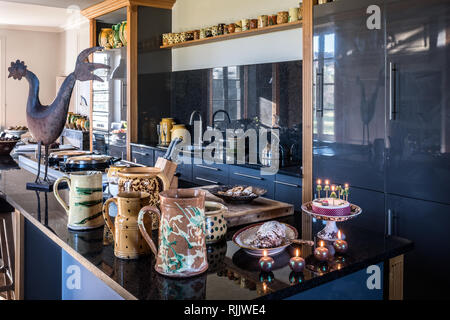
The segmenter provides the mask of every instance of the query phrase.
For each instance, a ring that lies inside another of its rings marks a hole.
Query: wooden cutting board
[[[247,204],[233,204],[225,202],[221,199],[207,192],[207,201],[214,201],[222,203],[228,207],[228,213],[224,215],[227,222],[227,226],[231,227],[260,222],[282,217],[289,216],[294,214],[294,209],[293,205],[269,199],[260,197]],[[207,191],[207,190],[217,186],[203,186],[195,189],[201,189]]]

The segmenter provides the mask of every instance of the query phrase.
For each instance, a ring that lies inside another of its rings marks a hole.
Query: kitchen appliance
[[[79,156],[68,158],[64,164],[61,167],[63,171],[75,171],[92,170],[96,170],[103,171],[111,165],[116,162],[120,161],[120,159],[109,156],[101,155],[82,155],[84,156]]]

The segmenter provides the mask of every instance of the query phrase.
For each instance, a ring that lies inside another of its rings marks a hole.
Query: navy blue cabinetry
[[[283,202],[293,204],[296,211],[301,211],[302,197],[302,179],[299,177],[289,176],[280,174],[276,174],[274,182],[274,199]]]
[[[108,153],[110,156],[122,159],[126,159],[126,147],[124,146],[119,146],[110,144],[108,147]]]
[[[192,162],[192,155],[189,153],[182,153],[180,152],[174,160],[178,163],[176,172],[179,174],[179,179],[189,182],[191,182],[193,178],[193,172],[192,174],[193,169]]]
[[[237,166],[230,166],[230,175],[229,179],[230,185],[249,185],[263,188],[267,190],[265,197],[274,199],[274,175],[261,175],[260,170],[245,167]]]
[[[229,171],[229,166],[225,164],[218,164],[214,163],[212,164],[208,164],[203,161],[202,160],[202,164],[193,164],[193,177],[192,182],[199,185],[210,185],[214,184],[221,185],[229,185],[229,179],[228,175]]]
[[[448,299],[450,296],[448,289],[450,286],[450,279],[447,275],[450,262],[450,234],[448,227],[450,224],[450,205],[438,204],[438,203],[390,195],[389,194],[387,204],[392,220],[389,225],[392,225],[391,232],[396,235],[410,239],[414,242],[414,250],[405,256],[405,268],[404,295],[405,299],[421,298],[434,299]]]
[[[131,153],[132,157],[131,159],[133,162],[141,164],[147,166],[154,166],[155,162],[154,157],[154,151],[153,149],[149,147],[131,145]]]

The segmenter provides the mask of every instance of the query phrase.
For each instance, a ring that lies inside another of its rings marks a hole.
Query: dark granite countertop
[[[350,248],[347,254],[341,257],[336,256],[336,261],[324,265],[318,263],[308,252],[308,248],[301,248],[302,255],[308,264],[316,268],[316,272],[306,270],[300,275],[301,283],[290,284],[291,273],[287,264],[295,248],[291,247],[281,254],[274,257],[275,261],[273,275],[274,279],[264,288],[260,279],[261,275],[258,268],[258,259],[249,256],[232,242],[231,238],[238,228],[230,228],[227,237],[227,241],[208,247],[209,270],[203,275],[188,279],[171,279],[160,276],[153,270],[154,260],[153,255],[132,261],[127,261],[115,258],[111,244],[103,245],[103,228],[85,232],[74,232],[67,229],[67,215],[52,193],[38,193],[26,190],[25,183],[35,179],[33,174],[15,165],[12,157],[0,158],[0,192],[7,201],[19,211],[27,213],[26,218],[35,224],[40,224],[56,235],[58,239],[72,248],[91,263],[96,271],[104,274],[122,287],[133,296],[139,299],[261,299],[282,299],[339,278],[374,264],[402,254],[412,249],[413,244],[407,240],[395,237],[386,237],[382,235],[348,227],[343,222],[340,226],[347,236]],[[301,232],[301,213],[281,220],[294,226]],[[68,190],[62,190],[63,197],[68,197]]]

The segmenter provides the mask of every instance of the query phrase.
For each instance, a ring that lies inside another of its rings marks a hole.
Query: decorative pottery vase
[[[182,141],[187,141],[189,136],[189,132],[184,124],[175,124],[172,129],[171,132],[171,139],[178,138],[180,138],[184,140]]]
[[[285,11],[282,11],[278,13],[277,18],[277,24],[284,24],[288,22],[289,18],[289,12]]]
[[[116,24],[118,25],[113,25],[112,30],[113,28],[114,39],[114,43],[113,47],[115,48],[119,48],[123,46],[122,42],[120,38],[120,28],[121,24]]]
[[[162,44],[163,46],[167,46],[170,45],[169,40],[170,33],[165,33],[167,34],[163,34],[162,37]]]
[[[113,236],[114,242],[114,255],[119,258],[124,259],[136,259],[140,256],[145,255],[150,253],[150,249],[146,242],[141,235],[138,229],[138,216],[141,209],[149,204],[150,198],[150,194],[143,192],[122,192],[115,198],[111,198],[106,201],[103,207],[103,216],[105,221]],[[109,213],[109,207],[111,202],[114,202],[118,208],[118,212],[113,225]],[[148,218],[146,221],[140,222],[147,227],[151,228],[153,220]]]
[[[206,243],[208,244],[215,243],[219,241],[223,240],[226,235],[227,231],[227,223],[224,217],[224,213],[228,211],[227,207],[221,204],[216,202],[206,201],[205,204],[206,228]]]
[[[173,118],[163,118],[160,123],[160,129],[161,145],[163,146],[167,146],[170,144],[171,140],[171,131],[175,123]]]
[[[291,8],[290,7],[289,12],[288,22],[295,22],[299,20],[298,13],[299,8]]]
[[[266,15],[262,15],[258,17],[258,28],[263,28],[268,26],[268,16]]]
[[[111,36],[112,38],[112,44],[113,42],[113,32],[112,28],[102,28],[99,34],[99,40],[98,38],[99,45],[107,49],[111,49],[112,47],[110,40],[111,42]]]
[[[206,38],[206,28],[202,28],[204,29],[201,29],[199,34],[199,38],[202,39]]]
[[[101,219],[102,213],[103,192],[102,185],[102,173],[97,171],[88,171],[84,172],[74,172],[70,174],[70,177],[65,176],[57,179],[54,185],[54,194],[57,200],[68,214],[68,228],[74,230],[85,230],[97,228],[104,225],[103,219]],[[64,181],[68,183],[69,189],[69,205],[62,199],[58,188],[59,184]]]
[[[251,19],[250,22],[250,30],[257,29],[258,27],[258,19]]]
[[[218,36],[219,34],[219,26],[212,26],[211,29],[212,37]]]
[[[235,24],[235,30],[236,34],[238,32],[244,31],[242,29],[242,21],[237,21]]]
[[[120,39],[124,47],[125,46],[127,45],[127,21],[123,21],[120,26],[119,31]]]
[[[218,35],[222,35],[224,34],[226,25],[222,23],[221,23],[219,24],[218,25]]]
[[[269,16],[268,17],[268,24],[269,26],[276,25],[277,23],[277,15],[271,15]]]
[[[199,40],[200,38],[200,30],[195,30],[193,31],[194,39],[195,40]]]
[[[246,31],[250,29],[250,20],[248,19],[242,19],[241,21],[242,31]]]
[[[228,33],[235,33],[236,24],[234,23],[230,23],[228,26]]]
[[[140,231],[149,245],[156,257],[156,261],[155,270],[161,274],[170,277],[189,277],[201,274],[208,269],[205,238],[206,234],[205,225],[205,202],[206,192],[201,190],[183,189],[174,189],[160,193],[161,205],[160,203],[161,211],[154,207],[146,207],[141,210],[138,221]],[[148,228],[144,223],[144,217],[147,213],[153,213],[160,216],[159,237],[159,251],[148,232]]]

